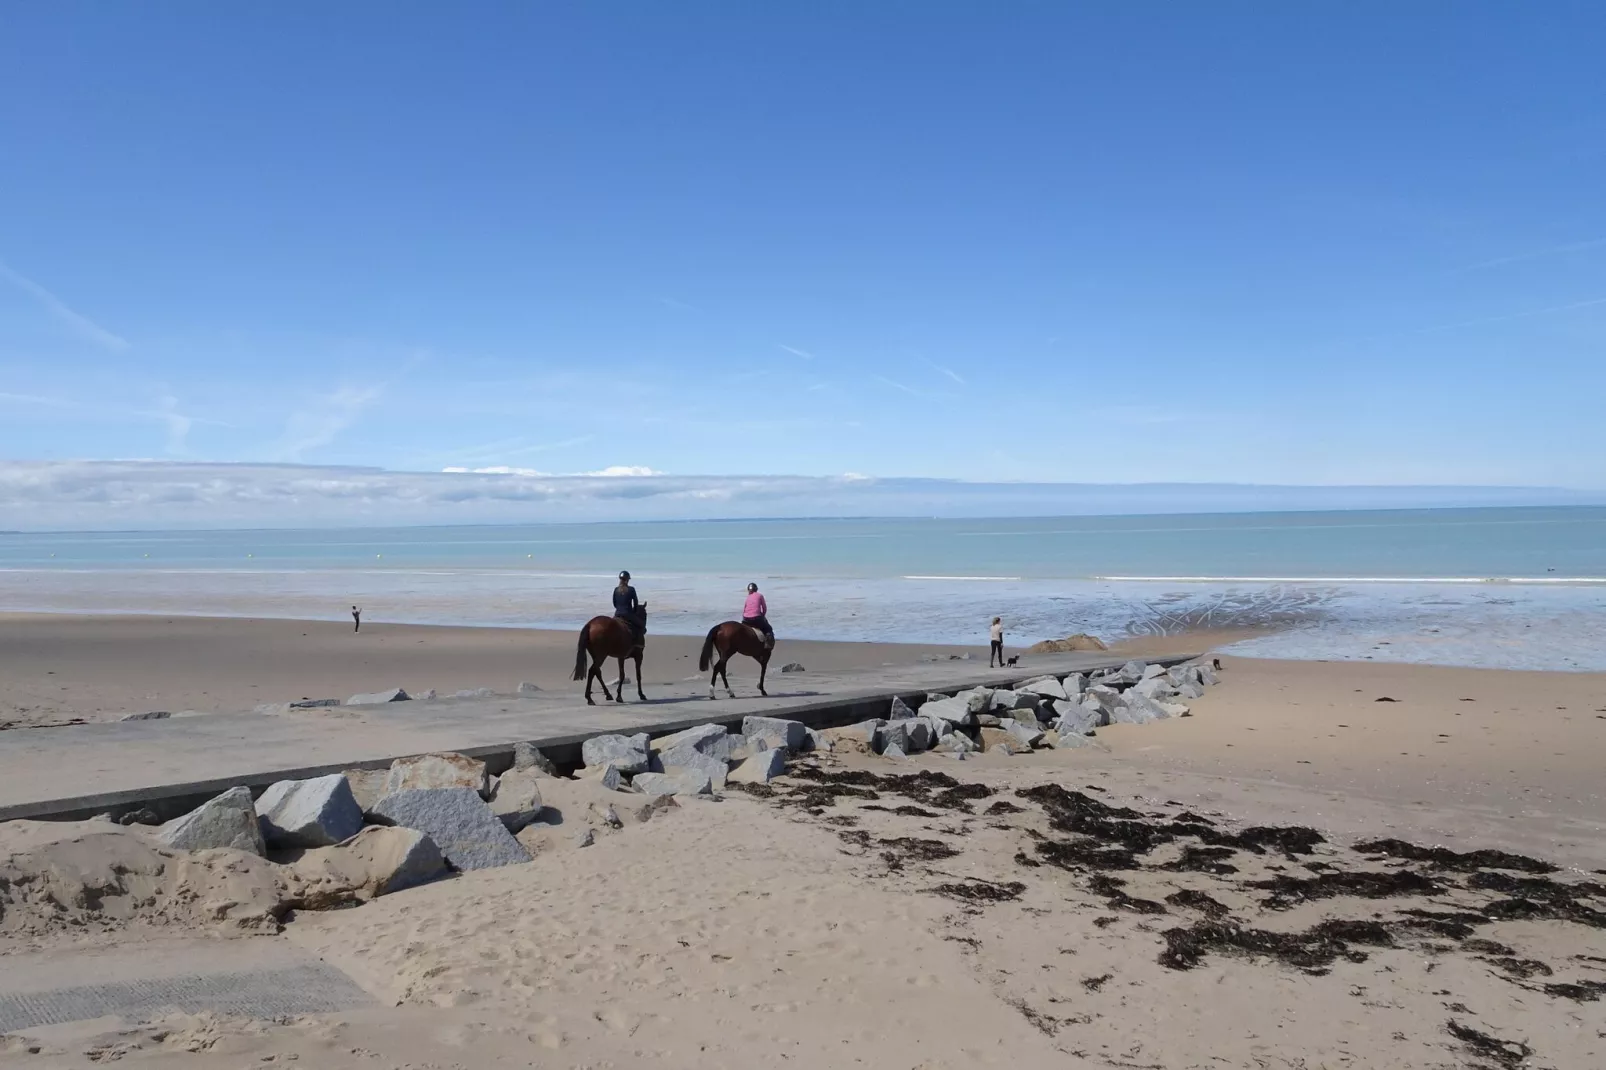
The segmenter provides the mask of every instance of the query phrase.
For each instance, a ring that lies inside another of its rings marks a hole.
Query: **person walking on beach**
[[[640,602],[628,571],[621,571],[617,585],[613,593],[613,604],[616,617],[625,621],[637,639],[643,638],[643,630],[641,621]]]
[[[747,586],[747,593],[743,613],[742,623],[757,629],[764,635],[766,647],[774,647],[774,632],[767,619],[767,603],[765,597],[760,593],[757,584],[750,582]]]
[[[361,611],[360,607],[353,605],[350,610],[354,621],[354,632],[360,632],[360,625]]]
[[[1003,649],[1003,627],[1000,617],[993,617],[990,628],[990,645],[989,668],[994,667],[994,661],[996,658],[997,667],[1005,667],[1005,659]]]

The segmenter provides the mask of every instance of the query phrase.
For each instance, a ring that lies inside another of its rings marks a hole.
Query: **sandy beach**
[[[770,790],[646,811],[621,803],[622,828],[594,823],[599,788],[571,781],[546,781],[547,822],[521,833],[533,863],[467,874],[340,911],[296,911],[278,932],[196,917],[193,906],[111,920],[78,902],[46,916],[20,908],[0,917],[0,963],[115,963],[128,954],[194,960],[225,941],[244,963],[261,954],[294,955],[335,968],[373,998],[370,1006],[268,1022],[224,1014],[168,1014],[148,1026],[113,1020],[38,1028],[0,1042],[0,1063],[51,1068],[118,1060],[129,1066],[229,1067],[292,1060],[322,1067],[511,1066],[1101,1066],[1166,1070],[1208,1066],[1587,1067],[1606,1063],[1606,886],[1606,811],[1597,767],[1606,742],[1606,676],[1223,658],[1222,679],[1182,719],[1102,728],[1088,748],[956,761],[932,753],[901,762],[848,752],[799,763]],[[351,665],[352,637],[333,626],[175,620],[159,643],[149,622],[7,620],[7,674],[38,663],[20,653],[32,641],[56,652],[65,711],[93,717],[134,700],[174,704],[182,696],[228,702],[396,683],[444,688],[562,679],[564,635],[375,627]],[[916,659],[933,649],[817,644],[795,657],[846,667]],[[1499,849],[1535,861],[1425,861],[1354,848],[1381,839],[1466,852]],[[0,837],[0,857],[93,831],[96,823],[51,828],[17,822]],[[1165,829],[1205,825],[1232,845],[1190,855]],[[1068,827],[1133,855],[1056,855]],[[239,877],[212,861],[207,896],[250,900]],[[1254,847],[1257,825],[1312,830],[1288,849]],[[4,699],[17,706],[48,701],[37,672]],[[126,654],[98,662],[81,652],[140,634]],[[1246,948],[1218,942],[1227,930],[1274,935]],[[576,848],[573,831],[592,824],[596,845]],[[75,658],[62,660],[61,632],[74,635]],[[680,660],[691,641],[659,638]]]

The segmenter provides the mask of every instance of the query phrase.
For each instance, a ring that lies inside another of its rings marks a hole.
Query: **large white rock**
[[[976,743],[963,733],[957,732],[952,732],[939,740],[932,749],[938,753],[961,754],[972,753],[980,748]]]
[[[539,784],[544,775],[534,769],[510,769],[496,780],[490,802],[490,807],[510,833],[517,833],[539,818],[543,805]]]
[[[730,771],[728,778],[729,783],[767,784],[775,777],[785,773],[787,753],[784,748],[773,748],[754,755],[743,761]]]
[[[649,738],[645,732],[629,736],[610,734],[596,736],[584,741],[582,745],[582,759],[585,766],[598,767],[611,763],[622,773],[633,774],[647,771],[649,767]]]
[[[271,846],[280,847],[313,848],[331,846],[358,834],[363,826],[363,812],[345,776],[338,773],[306,780],[289,780],[277,782],[264,791],[255,804],[264,840]]]
[[[1122,707],[1111,713],[1113,723],[1134,724],[1144,724],[1160,719],[1168,718],[1170,714],[1155,701],[1134,691],[1129,691],[1123,694],[1124,703]]]
[[[713,789],[712,781],[706,773],[695,769],[675,768],[661,773],[642,773],[635,776],[632,783],[637,790],[649,796],[684,795],[700,795],[710,793]]]
[[[757,716],[746,716],[742,723],[742,733],[749,741],[750,746],[784,747],[790,752],[796,753],[803,749],[807,735],[806,727],[801,721]]]
[[[406,790],[387,795],[374,806],[373,816],[380,821],[425,833],[437,845],[448,862],[459,871],[469,871],[531,861],[529,853],[510,833],[477,792],[467,787]]]
[[[993,690],[985,687],[977,687],[954,695],[955,699],[965,701],[968,713],[979,714],[986,713],[992,706]]]
[[[484,796],[489,794],[489,776],[484,762],[456,753],[435,753],[397,759],[393,762],[387,775],[384,790],[385,795],[411,790],[461,787],[470,788]]]
[[[1146,662],[1135,659],[1127,661],[1114,676],[1114,678],[1127,683],[1135,683],[1144,678],[1147,667]]]
[[[404,689],[398,687],[379,692],[358,694],[352,696],[346,700],[345,705],[351,706],[370,705],[376,705],[402,701],[407,701],[411,698]]]
[[[1052,676],[1045,676],[1019,685],[1015,690],[1022,691],[1052,699],[1064,699],[1068,698],[1067,692],[1059,680]]]
[[[1086,689],[1087,679],[1083,673],[1072,673],[1063,678],[1061,683],[1069,698],[1074,699]]]
[[[181,850],[199,850],[227,847],[258,855],[264,854],[264,843],[249,788],[239,786],[226,791],[186,814],[162,825],[156,834],[156,839],[165,846]]]
[[[1149,664],[1144,667],[1140,680],[1146,680],[1163,675],[1167,671],[1165,667],[1158,664]]]

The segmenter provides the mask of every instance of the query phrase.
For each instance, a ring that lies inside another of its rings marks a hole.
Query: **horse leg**
[[[761,696],[768,697],[765,688],[765,681],[769,656],[767,651],[758,660],[761,668],[758,686]]]
[[[639,649],[634,654],[634,658],[636,674],[636,680],[638,691],[638,698],[643,702],[647,701],[642,686],[642,665],[643,651]]]
[[[619,673],[616,688],[615,702],[622,703],[625,701],[623,695],[626,674],[625,665],[626,655],[619,655],[617,659],[619,664]]]
[[[718,666],[718,670],[724,681],[725,688],[729,697],[734,698],[735,696],[728,677],[728,665],[731,655],[726,655],[720,662]]]
[[[586,702],[590,705],[596,705],[592,695],[592,677],[594,672],[594,668],[588,668],[585,679],[585,696]]]
[[[602,689],[605,701],[610,701],[614,698],[607,688],[603,673],[604,660],[599,658],[594,663],[591,670],[591,675],[595,676],[598,685]]]

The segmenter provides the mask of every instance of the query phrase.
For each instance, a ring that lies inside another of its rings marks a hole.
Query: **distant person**
[[[742,623],[758,629],[764,636],[766,646],[774,647],[774,632],[767,619],[767,603],[765,597],[760,593],[756,583],[748,583],[747,594],[744,606]]]
[[[1003,648],[1003,627],[1000,617],[993,617],[990,628],[990,645],[989,668],[994,667],[994,662],[996,658],[997,667],[1005,667],[1005,658]]]
[[[361,615],[361,611],[360,607],[353,605],[350,610],[354,621],[354,632],[360,632]]]
[[[616,617],[625,621],[637,639],[643,639],[644,629],[641,621],[640,602],[635,589],[631,584],[631,577],[629,571],[621,571],[616,588],[613,593],[613,604]]]

